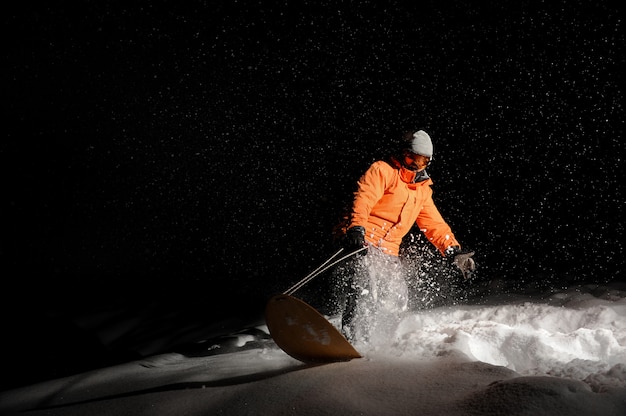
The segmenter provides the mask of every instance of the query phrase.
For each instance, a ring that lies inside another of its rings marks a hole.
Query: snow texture
[[[509,295],[505,301],[497,295],[483,299],[482,305],[457,305],[410,312],[399,323],[393,337],[370,344],[360,351],[365,357],[347,362],[318,365],[306,365],[288,356],[273,343],[264,325],[247,328],[197,343],[193,350],[160,354],[122,364],[7,391],[0,394],[0,414],[29,410],[32,415],[140,415],[144,414],[227,415],[260,414],[285,415],[366,415],[395,414],[456,415],[623,415],[626,411],[626,288],[616,284],[608,286],[579,286],[548,294],[520,295],[517,300]]]

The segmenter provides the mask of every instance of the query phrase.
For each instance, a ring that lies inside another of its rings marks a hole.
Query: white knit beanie
[[[433,145],[430,136],[421,129],[413,134],[412,139],[408,148],[412,152],[416,154],[432,158],[433,154]]]

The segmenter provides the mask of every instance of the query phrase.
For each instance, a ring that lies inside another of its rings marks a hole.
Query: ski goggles
[[[425,169],[430,166],[432,162],[432,158],[410,152],[406,152],[405,157],[407,160],[407,165],[417,170],[421,170]]]

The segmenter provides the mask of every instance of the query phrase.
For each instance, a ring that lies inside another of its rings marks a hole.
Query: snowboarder
[[[431,186],[432,182],[426,170],[433,158],[433,146],[430,136],[422,130],[405,133],[399,149],[387,159],[374,162],[360,178],[355,194],[344,237],[344,247],[351,251],[367,246],[367,250],[360,251],[363,256],[356,256],[348,267],[346,302],[342,317],[342,330],[348,340],[365,342],[370,341],[370,334],[386,337],[397,322],[397,315],[406,310],[408,305],[408,290],[399,257],[399,249],[403,238],[415,224],[446,259],[457,266],[466,279],[475,268],[473,253],[464,251],[433,202]]]

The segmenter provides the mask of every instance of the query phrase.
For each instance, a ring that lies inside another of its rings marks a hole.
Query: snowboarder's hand
[[[361,249],[366,246],[365,237],[365,228],[361,226],[356,226],[349,228],[346,232],[344,243],[344,248],[351,252]],[[365,249],[359,253],[365,254]]]
[[[448,260],[453,264],[459,268],[465,280],[469,280],[474,272],[476,267],[475,262],[472,258],[475,252],[471,251],[465,251],[461,250],[459,246],[451,246],[446,249],[445,253]]]

